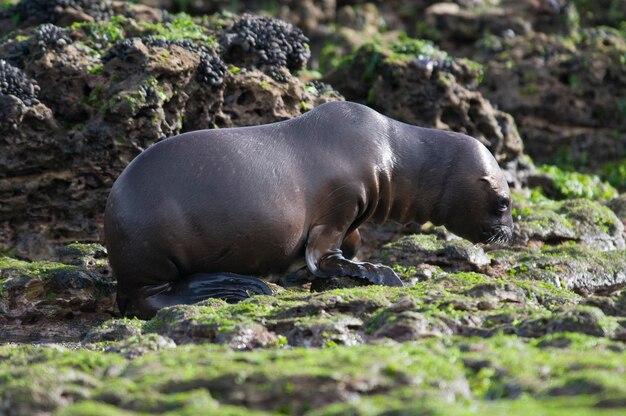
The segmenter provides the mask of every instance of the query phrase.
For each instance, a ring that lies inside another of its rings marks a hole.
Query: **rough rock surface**
[[[626,194],[622,194],[607,202],[607,206],[614,211],[617,216],[622,222],[626,229]]]
[[[17,342],[69,341],[82,337],[94,324],[110,318],[115,314],[114,296],[115,284],[106,263],[106,253],[101,246],[74,244],[61,249],[58,256],[64,263],[44,261],[40,262],[25,262],[6,257],[0,257],[0,323],[3,327],[0,331],[0,339]]]
[[[566,0],[503,0],[498,2],[486,1],[481,1],[483,7],[476,7],[476,2],[468,2],[460,1],[435,3],[424,10],[424,22],[416,26],[416,35],[420,35],[435,38],[444,49],[460,52],[471,52],[474,43],[479,42],[485,33],[502,37],[522,36],[537,32],[564,35],[571,35],[578,27],[578,15],[576,7]]]
[[[621,381],[625,349],[622,341],[623,318],[607,315],[597,306],[581,305],[579,296],[547,284],[529,285],[527,280],[490,278],[474,273],[452,273],[419,283],[410,288],[377,288],[343,289],[311,295],[286,291],[274,297],[259,296],[235,305],[214,301],[165,309],[149,322],[133,320],[112,321],[91,333],[97,334],[114,327],[130,329],[99,344],[86,344],[76,351],[60,346],[0,346],[0,370],[12,377],[0,378],[3,401],[18,415],[63,408],[64,414],[86,414],[92,409],[151,411],[167,405],[171,411],[204,412],[218,408],[223,412],[247,411],[317,414],[313,409],[329,414],[368,414],[374,409],[401,409],[408,413],[441,408],[435,403],[445,402],[445,409],[462,409],[468,401],[488,415],[499,413],[492,406],[545,406],[548,402],[560,409],[574,407],[579,411],[607,405],[618,407],[626,394]],[[255,345],[261,350],[247,351],[250,340],[264,340],[240,329],[256,325],[275,337],[271,343]],[[225,337],[212,341],[223,345],[177,345],[165,332],[192,335],[182,342],[207,342],[206,334],[224,333]],[[310,344],[326,348],[282,349],[286,345],[301,345],[304,336],[323,344]],[[351,345],[365,341],[371,345]]]
[[[614,29],[587,29],[581,33],[579,39],[566,42],[557,37],[549,37],[541,33],[495,41],[485,46],[479,59],[485,62],[485,77],[480,90],[502,109],[515,115],[521,133],[525,140],[527,152],[538,162],[549,163],[561,158],[563,162],[586,165],[597,170],[603,163],[622,160],[626,157],[626,147],[622,97],[626,89],[626,71],[622,61],[626,46],[626,38]]]

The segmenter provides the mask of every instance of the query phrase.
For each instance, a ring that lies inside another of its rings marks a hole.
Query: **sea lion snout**
[[[482,243],[497,244],[507,243],[511,241],[513,233],[514,226],[511,221],[511,225],[505,224],[497,224],[492,226],[484,227],[482,230]]]

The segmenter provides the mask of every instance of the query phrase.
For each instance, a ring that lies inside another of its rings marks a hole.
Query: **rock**
[[[558,312],[552,317],[523,322],[517,329],[518,335],[535,337],[553,333],[568,332],[582,333],[598,337],[612,337],[616,329],[616,323],[604,315],[600,309],[592,307],[579,306],[577,307]]]
[[[253,1],[248,0],[225,4],[218,2],[212,2],[200,1],[184,3],[171,0],[139,0],[144,4],[175,12],[185,12],[194,15],[209,15],[227,10],[234,13],[252,12],[256,14],[264,14],[271,10],[273,16],[286,21],[302,29],[307,33],[313,33],[320,25],[332,22],[336,12],[336,0],[305,0],[301,1],[285,0],[273,1],[269,0]]]
[[[50,262],[37,262],[31,263],[4,257],[0,261],[0,319],[4,325],[38,323],[43,324],[72,319],[76,316],[86,315],[87,319],[108,319],[114,312],[114,283],[108,278],[103,278],[96,273],[79,267]],[[31,341],[37,341],[38,334],[33,333]],[[28,332],[27,327],[23,327],[22,332]]]
[[[225,302],[218,299],[210,299],[194,305],[186,306],[182,305],[165,308],[159,311],[152,322],[151,330],[155,330],[171,339],[178,344],[208,342],[227,345],[235,350],[249,350],[255,348],[267,346],[278,342],[276,335],[268,331],[264,326],[249,320],[242,320],[232,316],[230,320],[222,320],[216,313]]]
[[[224,101],[221,112],[216,116],[216,122],[222,127],[231,127],[264,124],[275,121],[290,119],[322,103],[342,99],[338,93],[319,90],[312,84],[303,84],[296,79],[290,76],[279,82],[258,70],[241,71],[236,78],[229,82],[224,92]]]
[[[557,247],[531,248],[523,249],[517,248],[515,252],[507,250],[494,250],[489,252],[498,268],[503,270],[502,274],[514,276],[532,280],[548,282],[558,287],[563,287],[583,295],[600,294],[604,295],[612,293],[626,286],[626,250],[612,250],[600,252],[582,245],[572,244],[565,244]]]
[[[595,307],[601,309],[603,313],[609,316],[626,317],[626,291],[623,290],[610,296],[591,296],[584,299],[583,304]]]
[[[169,350],[176,347],[176,343],[170,339],[157,334],[146,334],[144,335],[131,337],[123,341],[110,344],[105,347],[104,351],[110,353],[114,353],[129,359],[133,359],[143,355],[157,351]]]
[[[402,299],[385,309],[378,311],[367,325],[369,332],[373,338],[390,338],[399,342],[403,342],[432,337],[440,337],[446,335],[451,335],[452,331],[444,323],[432,316],[427,316],[416,311],[419,307],[412,299],[407,297]]]
[[[80,267],[97,273],[102,276],[108,276],[112,275],[110,267],[107,260],[107,252],[105,247],[100,244],[95,243],[91,244],[72,243],[58,248],[53,258],[57,262]]]
[[[424,22],[416,26],[419,35],[435,38],[444,49],[463,55],[486,33],[499,36],[507,36],[524,35],[535,32],[551,33],[569,35],[578,28],[576,8],[564,0],[505,0],[495,4],[491,2],[481,2],[483,7],[478,7],[470,2],[447,2],[435,3],[424,10]]]
[[[0,158],[0,181],[7,182],[1,189],[10,186],[6,178],[10,175],[20,175],[27,176],[44,169],[52,170],[54,163],[62,162],[66,158],[64,150],[69,148],[69,141],[62,136],[62,127],[54,118],[52,111],[43,104],[26,105],[18,96],[0,94],[0,124],[2,152]],[[3,218],[8,218],[10,213],[8,207],[20,200],[21,195],[12,196],[8,194],[2,199],[8,203],[3,205]],[[51,172],[49,180],[53,180],[55,174],[61,177],[64,172]],[[37,178],[30,178],[31,184]]]
[[[323,319],[316,318],[308,320],[300,318],[295,321],[292,328],[287,332],[286,337],[288,345],[302,347],[328,347],[338,345],[353,345],[362,344],[364,341],[361,331],[363,325],[363,321],[357,317],[337,314]]]
[[[125,340],[132,337],[136,337],[141,335],[143,322],[130,319],[124,318],[122,319],[117,319],[109,320],[96,327],[91,329],[86,335],[81,342],[86,343],[93,343],[111,341],[118,341]]]
[[[482,283],[484,284],[479,284],[466,291],[465,294],[472,297],[485,298],[492,302],[494,301],[502,303],[517,303],[522,304],[526,302],[526,293],[519,287],[512,284],[506,284],[502,285],[491,283]]]
[[[521,201],[514,203],[513,216],[515,226],[513,236],[514,241],[523,244],[536,240],[554,244],[566,241],[575,241],[600,251],[620,249],[625,247],[623,224],[610,209],[595,202],[583,199],[575,199],[561,202],[546,200],[530,203]]]
[[[296,414],[361,414],[393,412],[410,414],[451,411],[455,414],[463,412],[469,400],[482,413],[489,414],[494,406],[512,412],[522,408],[527,413],[538,407],[552,406],[569,411],[597,412],[596,403],[611,406],[618,412],[626,392],[620,380],[625,353],[618,343],[579,333],[556,333],[529,342],[510,335],[481,340],[449,337],[394,344],[273,351],[229,352],[219,348],[203,345],[164,349],[146,353],[140,359],[92,350],[77,351],[59,346],[24,346],[4,345],[0,347],[0,371],[12,376],[0,379],[3,398],[1,410],[20,415],[43,413],[78,414],[135,412],[154,413],[166,407],[168,412],[202,414],[219,412],[227,414],[273,412]],[[582,397],[571,393],[584,392]]]
[[[478,271],[491,263],[490,259],[480,247],[465,240],[460,239],[449,241],[438,240],[435,235],[417,235],[406,236],[397,241],[384,246],[377,255],[373,256],[372,261],[377,261],[386,264],[394,264],[402,266],[415,266],[421,263],[426,263],[438,266],[447,271]]]
[[[559,160],[597,170],[603,163],[622,160],[626,151],[624,141],[620,139],[626,126],[621,113],[619,99],[626,86],[626,73],[620,59],[626,49],[626,39],[616,31],[609,28],[583,30],[580,37],[574,37],[567,40],[539,33],[502,39],[485,47],[481,55],[475,57],[485,64],[485,76],[479,90],[504,111],[514,114],[528,154],[538,163],[551,163]]]
[[[614,211],[617,216],[622,222],[626,229],[626,192],[617,197],[610,200],[606,204],[610,209]]]

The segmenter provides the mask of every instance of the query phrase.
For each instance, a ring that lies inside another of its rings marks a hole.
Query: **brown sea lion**
[[[130,163],[113,185],[105,211],[105,238],[110,262],[118,282],[118,303],[121,310],[147,319],[163,306],[194,303],[212,296],[234,301],[249,297],[250,293],[271,293],[266,283],[255,277],[289,272],[305,265],[316,277],[341,276],[361,277],[373,283],[400,287],[403,283],[388,266],[348,260],[356,252],[360,239],[357,227],[366,221],[432,222],[474,242],[503,241],[510,238],[512,227],[509,187],[493,156],[477,139],[461,134],[413,126],[390,119],[363,105],[349,102],[330,102],[291,120],[261,126],[196,131],[169,138],[147,149]]]

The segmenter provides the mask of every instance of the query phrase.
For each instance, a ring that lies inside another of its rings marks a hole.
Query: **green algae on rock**
[[[620,250],[598,251],[579,244],[569,245],[565,244],[560,246],[539,248],[518,248],[514,254],[509,250],[494,250],[489,252],[493,259],[511,276],[525,279],[549,282],[557,287],[562,287],[585,295],[594,294],[608,294],[616,291],[626,286],[626,250]]]
[[[397,241],[386,245],[381,250],[372,260],[402,266],[414,266],[420,263],[426,263],[441,267],[443,270],[466,271],[479,271],[491,261],[480,246],[473,244],[466,240],[460,239],[449,241],[438,240],[435,235],[425,235],[418,234],[404,237]]]
[[[532,187],[538,184],[547,197],[555,199],[562,199],[583,198],[595,200],[606,200],[617,196],[617,190],[607,183],[602,182],[597,175],[591,175],[575,172],[567,172],[555,166],[544,165],[538,167],[537,171],[538,175],[534,173],[529,179],[529,186]]]
[[[315,347],[377,343],[387,340],[403,341],[452,335],[492,337],[500,333],[523,333],[527,336],[541,336],[549,333],[579,330],[585,332],[584,328],[553,324],[549,332],[541,329],[544,322],[558,322],[566,311],[577,306],[582,298],[572,292],[526,276],[504,276],[496,278],[477,273],[441,273],[427,280],[417,282],[414,286],[402,288],[388,288],[374,286],[335,290],[319,293],[307,293],[285,290],[273,296],[257,296],[233,305],[220,300],[212,299],[193,305],[181,305],[162,309],[155,318],[147,322],[126,319],[109,321],[96,328],[84,339],[83,343],[103,342],[113,349],[116,341],[121,341],[144,334],[158,334],[181,344],[211,343],[224,345],[234,350],[273,349],[302,346]],[[611,337],[616,333],[617,317],[605,316],[602,309],[593,308],[595,316],[604,325],[613,329],[597,336]]]
[[[47,261],[33,262],[22,261],[7,257],[0,257],[0,332],[0,339],[16,342],[75,341],[81,338],[93,326],[112,317],[114,313],[114,297],[115,285],[106,266],[102,265],[102,260],[96,259],[99,245],[83,245],[75,244],[66,250],[62,250],[63,258],[68,264]]]
[[[384,409],[413,413],[428,410],[437,415],[462,414],[470,407],[480,409],[486,414],[499,414],[503,411],[515,414],[547,404],[549,399],[558,404],[555,409],[567,409],[569,405],[558,398],[566,398],[583,414],[618,414],[618,408],[605,408],[611,402],[617,404],[626,397],[623,380],[626,349],[621,344],[581,334],[546,335],[530,342],[511,336],[501,335],[488,339],[445,337],[397,344],[274,351],[233,352],[214,346],[188,346],[148,353],[136,358],[124,358],[115,353],[104,353],[97,351],[74,351],[61,347],[0,346],[0,385],[5,400],[17,414],[61,410],[63,414],[79,414],[100,405],[108,413],[165,411],[179,414],[191,410],[204,412],[225,411],[228,415],[245,410],[294,414],[378,414]]]
[[[621,249],[625,247],[623,224],[610,209],[596,202],[583,199],[578,199],[562,201],[554,201],[542,198],[533,201],[514,196],[513,218],[515,223],[515,227],[513,240],[524,245],[533,239],[550,243],[557,243],[567,241],[574,241],[598,250],[606,250]]]

